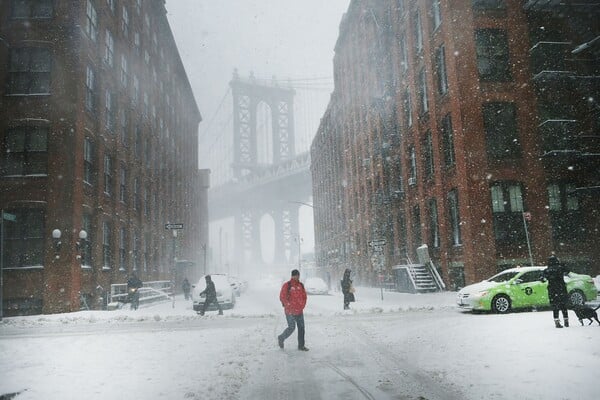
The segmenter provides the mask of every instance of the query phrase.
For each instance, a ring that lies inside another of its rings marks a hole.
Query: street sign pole
[[[0,321],[2,321],[3,315],[3,271],[4,267],[3,263],[4,257],[4,212],[3,208],[0,212]]]
[[[530,262],[530,265],[533,266],[533,260],[530,242],[528,231],[527,220],[531,220],[531,213],[527,212],[522,212],[522,215],[524,227],[526,238],[527,243]]]

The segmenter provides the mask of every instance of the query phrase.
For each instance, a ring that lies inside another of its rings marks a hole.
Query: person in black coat
[[[342,292],[344,296],[344,310],[349,309],[349,303],[355,301],[354,293],[354,289],[352,285],[352,281],[350,278],[351,270],[347,268],[344,272],[343,279],[341,280],[341,284]]]
[[[205,290],[200,293],[200,297],[204,294],[206,295],[204,303],[201,312],[200,310],[200,315],[204,315],[206,309],[210,303],[215,303],[219,311],[219,315],[223,315],[223,312],[219,303],[218,303],[215,285],[212,280],[210,275],[206,275],[205,278],[206,282],[206,286]]]
[[[562,328],[559,318],[559,309],[562,313],[565,327],[569,327],[568,316],[568,312],[567,308],[569,303],[569,299],[564,278],[570,271],[567,267],[561,264],[556,256],[552,255],[548,260],[548,267],[543,272],[543,277],[548,281],[548,293],[549,301],[553,311],[553,316],[556,328]]]
[[[184,295],[185,300],[187,300],[191,297],[190,296],[191,285],[187,278],[184,278],[182,285],[182,288]]]

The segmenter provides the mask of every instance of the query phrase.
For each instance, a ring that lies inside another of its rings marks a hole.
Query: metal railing
[[[138,290],[140,304],[161,300],[172,300],[174,293],[172,281],[151,281],[149,282],[144,282],[142,287]],[[127,283],[121,284],[112,284],[110,290],[108,302],[111,303],[126,303],[128,299]]]

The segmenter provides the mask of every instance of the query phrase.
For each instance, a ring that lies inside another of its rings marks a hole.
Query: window
[[[142,136],[141,127],[138,125],[135,130],[135,134],[134,151],[135,156],[138,160],[141,158],[142,146]]]
[[[483,113],[487,153],[490,158],[495,159],[513,159],[521,157],[521,148],[519,142],[517,133],[516,110],[514,103],[504,102],[492,102],[483,104]]]
[[[110,31],[106,29],[105,40],[105,50],[104,60],[111,68],[114,64],[114,39]]]
[[[149,200],[150,202],[149,190],[150,189],[146,188],[144,190],[144,200],[143,198],[144,204],[144,215],[147,217],[149,217],[150,213],[150,207]]]
[[[103,269],[111,269],[111,232],[112,228],[110,223],[104,220],[103,225]]]
[[[410,96],[410,92],[408,88],[406,88],[404,95],[404,117],[407,128],[412,126],[412,108]]]
[[[85,94],[85,103],[87,111],[95,111],[95,74],[93,69],[89,66],[87,66],[86,71]]]
[[[423,44],[422,25],[421,16],[419,12],[417,12],[415,16],[415,33],[414,31],[415,38],[415,44],[416,54],[420,53],[423,49]]]
[[[47,162],[48,158],[47,149],[47,143],[48,129],[44,127],[28,126],[14,127],[7,132],[4,153],[2,169],[2,175],[43,175],[47,174]]]
[[[443,148],[444,160],[445,166],[449,167],[454,165],[456,161],[455,156],[454,141],[454,137],[451,117],[449,113],[442,119],[441,126],[441,132],[443,143]]]
[[[460,246],[462,243],[460,224],[460,218],[458,197],[458,193],[456,189],[454,189],[449,192],[448,197],[448,205],[449,217],[452,235],[452,244],[455,246]]]
[[[428,130],[426,133],[423,145],[424,151],[424,158],[423,160],[425,176],[428,179],[432,179],[434,174],[434,161],[433,144],[431,131]]]
[[[445,48],[443,45],[436,49],[435,56],[435,63],[437,79],[438,87],[438,93],[442,95],[446,94],[448,91],[448,84],[446,67],[445,62]]]
[[[524,205],[523,201],[522,188],[520,183],[506,182],[496,182],[491,187],[492,210],[494,221],[494,230],[495,238],[498,243],[509,244],[517,244],[524,243],[526,239],[525,234],[523,218]]]
[[[123,36],[128,37],[129,31],[129,16],[127,8],[124,5],[122,8],[122,12],[121,27],[123,32]]]
[[[120,109],[121,131],[121,139],[123,146],[127,147],[129,142],[129,112],[127,108],[126,107]]]
[[[414,146],[411,146],[409,149],[410,164],[409,167],[409,185],[414,185],[416,184],[417,174],[417,162],[416,151]]]
[[[440,0],[432,0],[431,3],[431,10],[433,26],[433,30],[435,31],[441,24],[441,17]]]
[[[133,270],[136,271],[138,270],[141,264],[140,255],[140,240],[139,233],[137,230],[134,232],[133,249]]]
[[[52,60],[50,50],[46,48],[36,47],[11,48],[10,55],[8,86],[8,94],[50,94],[50,76]]]
[[[472,6],[474,10],[505,10],[506,8],[505,0],[472,0]]]
[[[507,36],[505,31],[496,29],[480,29],[475,32],[477,64],[479,76],[482,81],[492,81],[494,82],[507,81],[511,79],[509,60],[508,41]]]
[[[436,199],[430,199],[428,203],[429,215],[429,241],[431,246],[435,248],[440,247],[439,226],[438,214],[437,201]]]
[[[84,138],[84,174],[83,178],[85,183],[93,185],[93,175],[94,171],[93,164],[93,146],[92,141],[88,138]]]
[[[107,4],[111,12],[114,13],[115,9],[115,4],[116,0],[107,0]]]
[[[139,91],[140,89],[139,80],[135,74],[133,77],[132,97],[132,102],[135,104],[137,104],[139,100]]]
[[[121,271],[125,271],[126,269],[126,264],[127,244],[126,246],[127,240],[126,229],[122,227],[120,228],[119,239],[119,270]]]
[[[134,205],[134,210],[140,210],[140,187],[139,178],[136,177],[134,180],[134,202],[133,207]]]
[[[114,180],[113,177],[113,160],[111,156],[105,154],[104,161],[104,193],[112,197]]]
[[[125,54],[121,55],[121,70],[120,79],[122,87],[126,88],[127,87],[128,77],[128,65],[126,56],[124,55]]]
[[[85,31],[87,35],[92,41],[96,41],[97,37],[98,21],[96,10],[93,5],[92,0],[87,0],[86,12]]]
[[[427,87],[426,74],[425,69],[422,69],[419,74],[419,96],[420,100],[421,114],[424,114],[428,112],[428,100]]]
[[[12,0],[12,19],[31,19],[52,18],[53,14],[53,0]]]
[[[415,205],[413,208],[412,213],[413,221],[412,225],[414,243],[418,243],[418,244],[422,243],[422,235],[421,222],[420,209],[419,205]]]
[[[119,185],[119,199],[122,203],[126,203],[127,193],[127,174],[125,166],[122,164],[120,168],[119,177],[120,178]]]
[[[81,260],[82,266],[90,267],[92,264],[92,243],[93,237],[92,224],[92,220],[90,214],[83,214],[83,225],[82,229],[86,231],[87,235],[86,239],[80,239],[80,244]]]
[[[552,229],[552,235],[554,240],[562,242],[570,242],[584,238],[586,233],[585,223],[583,220],[583,214],[581,210],[578,198],[575,191],[576,185],[571,183],[552,183],[547,187],[548,195],[548,205]]]
[[[41,209],[25,208],[18,208],[5,210],[5,211],[16,216],[16,222],[8,221],[4,221],[4,239],[3,265],[5,269],[39,266],[44,266],[44,243],[45,221],[45,210]]]
[[[105,125],[108,130],[111,131],[114,129],[114,115],[113,96],[111,92],[107,89],[105,92]]]
[[[135,53],[139,55],[141,51],[141,45],[140,36],[139,32],[135,32],[134,35],[134,47]]]
[[[141,1],[143,0],[135,0],[135,10],[138,15],[140,14],[141,10]]]

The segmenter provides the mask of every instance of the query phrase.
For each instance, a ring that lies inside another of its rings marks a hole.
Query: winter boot
[[[569,320],[568,318],[564,318],[564,327],[569,327]]]
[[[561,324],[559,319],[557,318],[555,319],[554,320],[556,329],[557,328],[563,328],[563,326]]]

